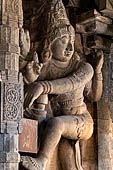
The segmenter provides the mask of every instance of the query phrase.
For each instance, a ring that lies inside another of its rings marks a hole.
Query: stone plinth
[[[23,128],[22,132],[19,136],[19,150],[20,152],[29,153],[37,153],[38,151],[38,122],[34,120],[26,119],[24,117],[23,122]]]

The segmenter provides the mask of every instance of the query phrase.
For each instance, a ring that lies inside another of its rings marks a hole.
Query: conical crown
[[[51,41],[57,38],[63,36],[61,35],[65,34],[70,31],[70,26],[72,30],[72,26],[71,26],[68,18],[66,12],[65,8],[63,4],[62,0],[52,0],[50,8],[50,11],[48,13],[48,25],[47,30],[46,37]]]
[[[62,0],[52,0],[50,11],[49,15],[50,14],[49,18],[50,16],[50,21],[53,25],[54,26],[58,27],[60,25],[70,25],[70,23],[67,17],[66,11],[64,6],[62,2]]]

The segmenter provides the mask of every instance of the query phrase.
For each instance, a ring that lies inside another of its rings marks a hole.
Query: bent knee
[[[93,123],[90,123],[86,124],[86,126],[82,136],[82,139],[87,140],[92,136],[94,128],[93,125]]]

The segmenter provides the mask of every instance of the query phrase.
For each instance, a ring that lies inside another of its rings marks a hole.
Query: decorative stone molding
[[[23,118],[23,85],[22,74],[19,73],[19,57],[20,53],[19,44],[19,29],[22,27],[23,23],[22,5],[22,1],[20,0],[1,0],[0,3],[0,9],[1,7],[0,14],[0,103],[0,142],[1,146],[0,153],[0,170],[6,170],[6,169],[10,170],[15,169],[13,170],[18,170],[18,165],[20,160],[20,156],[18,152],[18,134],[21,133],[22,129],[22,123],[21,119]]]

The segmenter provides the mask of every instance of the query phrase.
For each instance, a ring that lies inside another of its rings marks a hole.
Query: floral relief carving
[[[3,88],[5,88],[4,91],[5,91],[4,104],[4,120],[16,120],[18,118],[20,110],[21,110],[22,97],[20,96],[22,96],[21,92],[20,88],[21,90],[21,85],[8,84]]]

